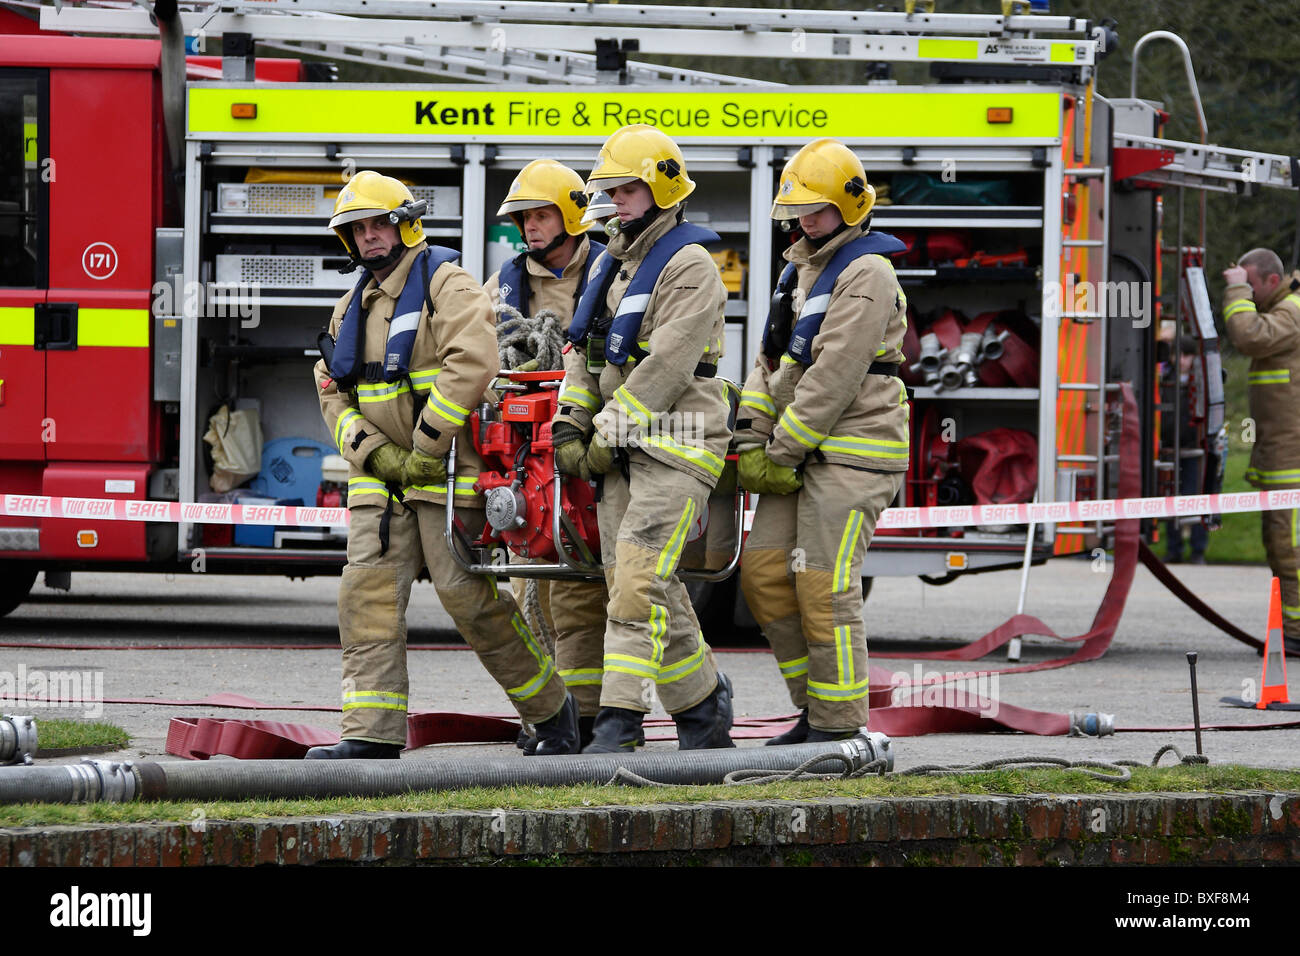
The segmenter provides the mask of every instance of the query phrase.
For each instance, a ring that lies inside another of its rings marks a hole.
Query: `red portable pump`
[[[485,462],[474,489],[485,496],[486,523],[481,539],[472,543],[480,548],[502,543],[519,556],[554,561],[559,559],[553,535],[554,450],[551,441],[551,422],[556,410],[563,371],[504,372],[505,383],[498,379],[497,389],[504,394],[496,405],[485,402],[470,417],[476,450]],[[593,490],[588,482],[566,477],[561,484],[562,525],[574,528],[593,555],[599,556],[599,538]]]

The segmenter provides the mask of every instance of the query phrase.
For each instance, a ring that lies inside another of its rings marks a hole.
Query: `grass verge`
[[[29,804],[0,807],[0,826],[10,827],[167,821],[189,824],[200,807],[208,821],[290,817],[335,817],[346,814],[385,812],[417,813],[506,809],[547,810],[602,806],[633,806],[655,804],[693,804],[721,801],[800,801],[834,797],[875,798],[929,796],[1194,792],[1220,793],[1244,790],[1300,791],[1300,772],[1232,766],[1179,766],[1166,768],[1133,768],[1132,780],[1122,784],[1095,779],[1079,771],[1050,769],[1005,771],[945,777],[875,777],[850,780],[788,782],[766,785],[636,788],[589,785],[560,788],[520,787],[412,793],[396,797],[196,803],[147,803],[77,805]]]
[[[68,752],[98,750],[105,748],[120,749],[128,745],[130,736],[123,728],[105,722],[88,722],[65,719],[38,719],[36,723],[38,744],[41,752],[61,751]]]

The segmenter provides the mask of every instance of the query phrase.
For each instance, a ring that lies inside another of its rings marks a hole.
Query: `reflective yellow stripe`
[[[596,411],[600,406],[600,398],[586,389],[570,386],[562,391],[559,397],[559,402],[572,404],[585,409],[590,412]]]
[[[684,678],[698,671],[702,666],[705,656],[706,645],[702,633],[697,632],[697,650],[689,657],[667,668],[662,668],[656,682],[661,685],[674,682]]]
[[[435,383],[431,384],[427,405],[434,412],[459,427],[464,425],[470,411],[447,399],[440,393]]]
[[[658,680],[659,666],[653,662],[643,659],[621,654],[605,653],[604,658],[604,671],[622,673]]]
[[[478,478],[471,476],[458,476],[455,480],[457,495],[472,496],[478,495],[473,488]],[[439,494],[445,494],[447,489],[445,483],[441,484],[415,485],[405,487],[404,492],[416,491]]]
[[[850,572],[852,565],[857,541],[864,519],[864,512],[851,510],[843,532],[837,556],[833,588],[834,593],[840,593],[848,590],[850,581]]]
[[[1298,538],[1298,533],[1297,516],[1300,515],[1300,509],[1293,509],[1291,513],[1291,543],[1293,548],[1300,547],[1300,538]],[[1300,577],[1300,571],[1297,576]]]
[[[788,679],[806,675],[808,672],[808,663],[809,659],[806,655],[799,658],[787,661],[778,661],[778,665],[783,678]]]
[[[661,666],[664,654],[663,636],[668,632],[668,614],[667,609],[651,602],[650,609],[650,638],[652,646],[652,662],[657,666]]]
[[[843,436],[828,436],[819,446],[823,452],[853,455],[863,457],[902,459],[907,459],[909,443],[905,441],[898,441],[866,439]]]
[[[353,503],[354,499],[366,495],[382,495],[386,498],[391,497],[390,493],[384,484],[376,479],[368,477],[349,478],[348,487],[348,496],[349,504]]]
[[[344,700],[369,696],[373,696],[383,698],[390,698],[398,701],[405,702],[409,701],[408,695],[395,692],[389,692],[367,689],[369,690],[349,691],[343,695]]]
[[[801,444],[810,449],[816,448],[828,437],[804,425],[797,417],[789,407],[782,415],[779,424]]]
[[[0,346],[31,346],[35,345],[34,310],[30,305],[26,307],[0,307]]]
[[[854,667],[852,653],[850,627],[846,625],[841,625],[834,628],[834,635],[837,657],[837,663],[838,685],[850,685],[854,683]]]
[[[676,566],[689,527],[694,517],[695,506],[693,499],[688,499],[677,524],[662,552],[656,567],[656,574],[660,579],[665,579],[672,574]]]
[[[1255,306],[1253,300],[1246,299],[1244,300],[1236,300],[1225,307],[1224,312],[1225,319],[1230,317],[1235,314],[1243,312],[1255,311]]]
[[[523,685],[506,689],[508,696],[515,700],[527,700],[539,693],[555,673],[555,669],[552,660],[538,645],[520,614],[516,612],[511,617],[512,625],[530,653],[539,665],[539,670],[532,680]]]
[[[829,684],[816,682],[811,680],[807,681],[807,692],[809,696],[817,699],[831,701],[849,701],[861,699],[868,696],[869,677],[850,684]]]
[[[337,418],[334,434],[336,447],[338,447],[341,454],[345,454],[345,440],[348,432],[352,425],[365,419],[356,409],[348,408]]]
[[[150,312],[146,309],[77,308],[77,343],[79,347],[145,347],[149,346]]]
[[[360,403],[366,403],[381,402],[391,400],[401,394],[410,392],[409,386],[404,382],[397,382],[393,383],[361,383],[357,385],[358,399]]]
[[[400,711],[407,711],[408,697],[403,694],[373,690],[349,692],[343,695],[343,711],[358,709],[384,709]]]
[[[425,390],[431,386],[434,380],[440,373],[439,367],[434,369],[418,371],[412,371],[409,375],[412,384],[417,391]]]
[[[654,435],[641,439],[641,446],[657,448],[695,464],[707,471],[716,479],[721,476],[725,463],[720,457],[705,449],[680,443],[666,435]]]
[[[783,365],[789,364],[790,365],[797,364],[797,360],[788,354],[782,354],[780,358],[780,363]]]
[[[1294,469],[1271,471],[1257,469],[1252,466],[1247,468],[1245,476],[1248,481],[1252,481],[1258,484],[1283,484],[1295,482],[1300,482],[1300,469]]]
[[[1277,384],[1290,382],[1290,369],[1274,369],[1248,372],[1248,384]]]
[[[1294,293],[1286,295],[1283,301],[1288,301],[1300,308],[1300,297]]]
[[[612,394],[634,422],[643,428],[649,428],[651,414],[640,401],[627,390],[626,386],[621,386]]]
[[[602,684],[603,668],[586,668],[584,669],[573,669],[559,670],[559,674],[567,686],[579,686],[598,685]]]
[[[743,390],[740,407],[750,407],[763,412],[772,417],[776,417],[776,411],[774,403],[770,396],[762,392],[751,390]]]

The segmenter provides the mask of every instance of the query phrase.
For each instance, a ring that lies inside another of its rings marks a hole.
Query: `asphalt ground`
[[[0,646],[0,694],[22,674],[78,671],[91,695],[101,679],[103,699],[196,700],[220,693],[237,693],[269,704],[337,707],[341,675],[336,622],[337,578],[290,579],[252,576],[78,573],[69,592],[49,590],[39,580],[28,601],[0,621],[0,645],[27,643],[35,647]],[[1262,673],[1259,654],[1204,623],[1139,566],[1118,634],[1103,659],[1058,669],[990,679],[978,689],[1002,702],[1043,711],[1098,711],[1113,714],[1118,733],[1101,739],[998,734],[929,735],[895,740],[897,768],[933,763],[960,764],[1024,755],[1148,761],[1167,742],[1194,753],[1191,731],[1124,732],[1124,727],[1175,727],[1193,722],[1186,651],[1197,651],[1200,716],[1204,725],[1300,722],[1300,715],[1225,707],[1218,699],[1253,691]],[[969,576],[938,588],[914,578],[877,578],[863,612],[872,648],[909,651],[976,639],[1015,613],[1020,581],[1018,570]],[[174,716],[244,717],[337,727],[337,713],[284,710],[249,711],[158,703],[49,708],[0,700],[0,711],[41,716],[98,717],[126,728],[132,744],[109,759],[164,759],[168,719]],[[467,649],[417,650],[409,653],[412,709],[507,714],[507,699]],[[1110,579],[1111,564],[1062,558],[1032,570],[1025,609],[1065,636],[1086,632]],[[1210,605],[1251,634],[1264,635],[1270,575],[1266,567],[1181,566],[1175,570]],[[775,716],[793,711],[770,654],[764,649],[719,649],[718,660],[735,684],[737,716]],[[1203,749],[1212,762],[1280,768],[1300,767],[1295,729],[1246,732],[1205,731]],[[408,615],[411,644],[460,643],[430,584],[415,586]],[[1007,666],[1001,651],[976,664],[923,662],[875,657],[873,662],[916,679],[948,670]],[[403,759],[440,759],[516,753],[510,744],[432,746],[406,754]],[[1061,657],[1072,648],[1051,638],[1026,638],[1021,664]],[[130,650],[131,645],[171,644],[175,650]],[[327,644],[321,649],[289,649],[294,644]]]

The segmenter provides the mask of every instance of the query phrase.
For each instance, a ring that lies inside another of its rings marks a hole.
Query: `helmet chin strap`
[[[552,241],[542,248],[536,250],[531,249],[526,252],[528,256],[538,262],[544,264],[544,260],[555,250],[561,246],[569,237],[566,231],[562,230]]]
[[[405,251],[405,246],[399,243],[385,255],[364,259],[354,253],[350,254],[350,263],[338,271],[342,274],[349,274],[353,272],[359,267],[363,267],[372,273],[385,268],[397,262]]]
[[[629,241],[633,240],[645,230],[657,217],[663,211],[652,203],[647,212],[640,217],[620,223],[619,234],[627,237]]]

